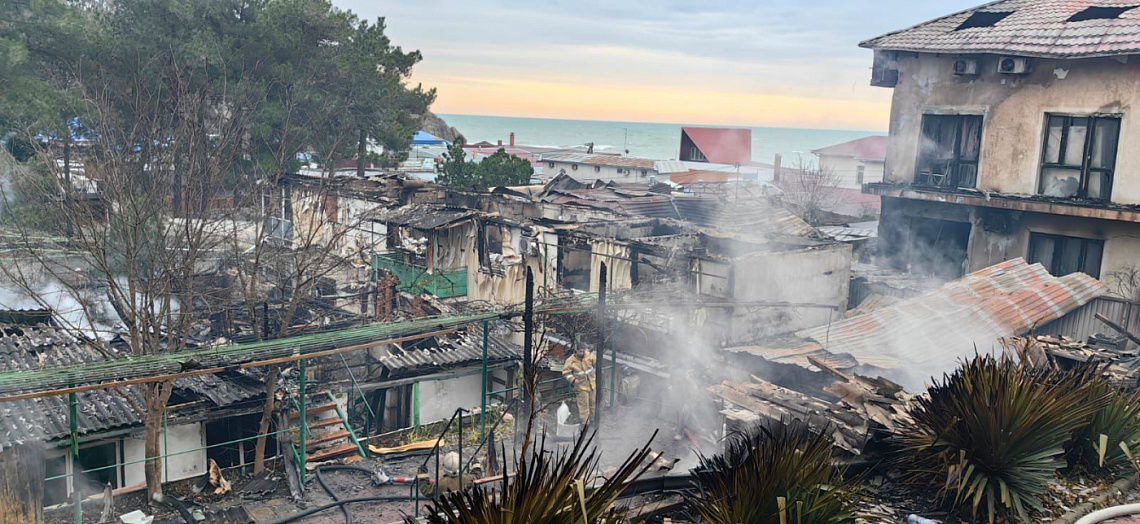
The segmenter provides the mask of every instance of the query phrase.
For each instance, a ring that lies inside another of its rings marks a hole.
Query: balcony
[[[1039,213],[1130,222],[1140,222],[1140,205],[1118,204],[1093,199],[1053,197],[1039,194],[1033,195],[989,192],[970,188],[934,187],[927,185],[882,182],[864,185],[863,193],[887,197],[1002,209]]]
[[[405,262],[402,254],[398,253],[379,254],[373,253],[372,258],[372,275],[373,281],[379,280],[379,269],[389,270],[399,281],[398,290],[414,294],[428,293],[440,298],[453,298],[467,295],[467,267],[447,270],[437,270],[429,274],[426,267]]]

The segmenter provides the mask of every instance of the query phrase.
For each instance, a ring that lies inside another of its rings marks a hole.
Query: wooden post
[[[30,441],[23,444],[17,444],[0,452],[0,521],[22,524],[36,524],[43,521],[44,481],[46,477],[44,451],[43,443],[38,441]]]

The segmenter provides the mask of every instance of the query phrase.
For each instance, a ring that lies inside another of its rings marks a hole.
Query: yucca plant
[[[983,505],[990,523],[1000,513],[1014,515],[1023,522],[1029,522],[1030,510],[1042,511],[1043,507],[1039,498],[1058,469],[1064,465],[1065,446],[1076,430],[1089,424],[1094,414],[1105,406],[1106,399],[1083,387],[1086,378],[1082,373],[1025,367],[1004,358],[999,360],[991,356],[978,356],[932,386],[926,396],[919,397],[910,411],[913,422],[898,429],[893,440],[899,445],[896,464],[911,482],[937,490],[941,499],[960,511],[968,507],[975,518]]]
[[[815,433],[804,423],[798,419],[784,422],[772,422],[758,426],[751,431],[730,436],[723,454],[701,458],[694,472],[695,492],[692,511],[711,524],[754,524],[765,523],[814,524],[854,522],[854,509],[855,484],[844,479],[843,471],[832,464],[833,443],[825,432]]]
[[[623,522],[623,518],[614,508],[614,504],[628,482],[640,477],[653,463],[646,459],[650,453],[648,444],[632,453],[616,471],[600,485],[594,486],[593,482],[598,476],[598,452],[592,445],[593,438],[583,431],[573,445],[552,453],[545,449],[546,440],[543,434],[536,448],[525,447],[514,476],[504,476],[499,483],[445,494],[432,503],[426,520],[432,524],[604,524]],[[417,521],[409,517],[405,522],[412,524]]]
[[[1088,396],[1105,399],[1103,407],[1094,413],[1089,423],[1077,429],[1067,447],[1070,466],[1094,473],[1112,473],[1132,464],[1130,454],[1134,456],[1140,449],[1140,393],[1124,391],[1098,372],[1099,368],[1087,369],[1088,379],[1082,386]]]

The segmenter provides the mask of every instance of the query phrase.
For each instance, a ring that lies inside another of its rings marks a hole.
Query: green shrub
[[[833,443],[825,434],[815,434],[800,420],[760,425],[748,434],[740,433],[730,437],[725,452],[710,458],[702,457],[694,475],[696,491],[692,509],[705,521],[714,524],[751,524],[785,522],[801,524],[845,523],[854,521],[854,504],[855,484],[844,480],[843,471],[832,464]]]
[[[1114,473],[1131,464],[1129,453],[1135,456],[1140,449],[1140,394],[1126,392],[1115,385],[1107,378],[1097,372],[1097,367],[1089,370],[1089,379],[1083,386],[1087,395],[1094,399],[1105,398],[1104,406],[1094,413],[1089,423],[1077,429],[1067,446],[1069,465],[1075,468],[1094,473]]]
[[[1024,522],[1029,522],[1029,509],[1043,510],[1039,498],[1058,469],[1064,465],[1065,446],[1077,430],[1090,424],[1095,413],[1104,408],[1107,400],[1086,387],[1087,375],[1080,371],[1071,372],[1023,367],[1006,359],[998,360],[991,356],[978,356],[931,387],[927,396],[919,397],[910,412],[913,422],[899,429],[894,436],[899,448],[895,464],[914,485],[936,490],[941,499],[959,510],[969,507],[974,518],[983,504],[991,524],[998,513],[1011,513]]]
[[[626,482],[639,478],[653,462],[646,460],[650,452],[648,445],[637,450],[603,483],[590,489],[592,480],[598,477],[598,454],[583,431],[573,446],[554,454],[545,449],[545,434],[535,449],[524,449],[513,477],[504,476],[499,483],[444,494],[433,503],[426,518],[429,524],[589,524],[604,524],[625,522],[613,507]],[[409,516],[405,522],[412,524],[418,521]]]

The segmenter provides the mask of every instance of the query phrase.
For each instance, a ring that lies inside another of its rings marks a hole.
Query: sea
[[[681,128],[690,124],[675,124],[577,120],[446,114],[439,114],[448,124],[457,129],[469,143],[483,141],[508,143],[510,133],[514,131],[518,145],[566,148],[578,146],[591,142],[595,143],[595,151],[625,153],[631,156],[665,160],[678,158],[680,144]],[[776,154],[782,155],[784,165],[796,165],[800,158],[805,162],[813,161],[812,150],[872,135],[886,135],[882,132],[867,131],[762,127],[752,127],[752,155],[755,162],[772,163]]]

